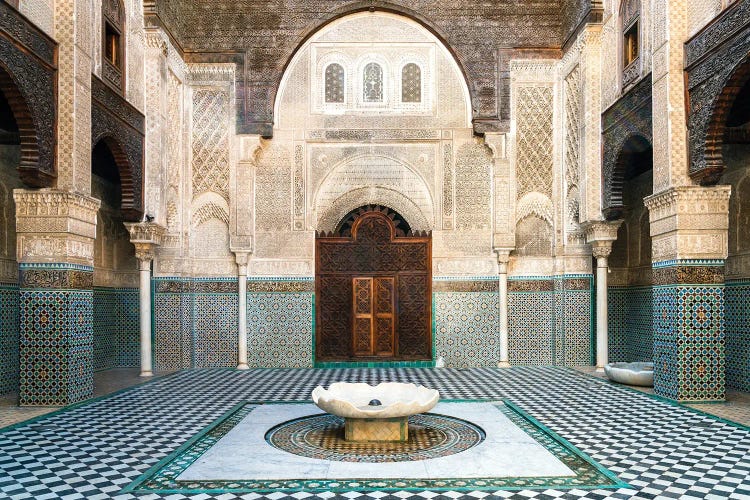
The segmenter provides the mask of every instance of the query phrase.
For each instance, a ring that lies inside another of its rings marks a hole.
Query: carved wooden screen
[[[398,231],[393,221],[394,213],[376,208],[358,215],[351,228],[351,236],[319,235],[316,240],[316,358],[323,361],[371,358],[384,359],[431,359],[431,237],[426,234],[397,236]]]

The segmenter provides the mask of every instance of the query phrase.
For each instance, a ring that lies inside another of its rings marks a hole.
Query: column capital
[[[624,220],[607,221],[603,220],[601,221],[595,221],[584,223],[582,226],[585,233],[587,243],[592,244],[595,242],[609,242],[610,246],[612,242],[617,239],[617,233]]]
[[[142,262],[150,262],[155,256],[155,248],[161,244],[166,231],[164,227],[153,222],[142,222],[138,223],[124,223],[130,234],[130,241],[135,246],[136,258]]]
[[[513,250],[513,248],[505,247],[497,247],[492,249],[497,255],[497,260],[500,274],[507,274],[507,266],[509,262],[510,254]]]
[[[486,132],[484,135],[484,142],[490,149],[492,151],[493,159],[507,159],[507,136],[505,133],[493,132]]]
[[[248,250],[240,250],[232,249],[231,251],[235,254],[235,258],[236,262],[239,267],[247,267],[249,259],[252,254],[252,252]]]

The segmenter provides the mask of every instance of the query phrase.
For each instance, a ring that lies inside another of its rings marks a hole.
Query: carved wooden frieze
[[[623,207],[623,185],[625,172],[623,166],[618,164],[618,160],[626,143],[634,137],[641,137],[651,144],[653,140],[652,127],[652,81],[650,73],[639,82],[602,114],[603,146],[603,197],[602,210],[607,218],[611,219],[619,217]]]
[[[11,107],[18,126],[21,146],[21,160],[18,169],[22,181],[30,187],[51,187],[56,176],[57,70],[57,43],[49,37],[7,3],[0,1],[0,86]]]
[[[747,55],[750,51],[750,1],[739,1],[729,8],[685,45],[687,82],[689,101],[688,125],[690,162],[689,171],[691,177],[702,184],[712,184],[717,182],[723,171],[722,148],[726,120],[736,97],[744,83],[750,78],[750,66],[747,62]]]
[[[143,215],[144,202],[143,197],[144,133],[145,116],[96,76],[92,74],[92,147],[102,140],[106,140],[117,164],[121,180],[122,200],[121,210],[126,221],[140,221]]]
[[[480,133],[496,131],[508,126],[501,116],[503,101],[508,95],[508,81],[499,79],[501,68],[495,47],[537,48],[542,47],[559,47],[594,11],[589,2],[549,0],[530,2],[503,0],[481,4],[466,1],[446,2],[435,0],[348,1],[332,2],[321,0],[294,0],[283,2],[252,2],[252,8],[243,8],[231,0],[149,0],[143,3],[147,25],[164,25],[183,49],[188,62],[237,62],[237,128],[239,133],[269,136],[273,133],[274,103],[283,72],[300,44],[319,28],[347,14],[372,10],[382,10],[410,17],[426,27],[444,42],[458,62],[466,79],[472,103],[474,129]]]

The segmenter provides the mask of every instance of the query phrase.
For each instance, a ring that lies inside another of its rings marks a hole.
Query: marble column
[[[604,367],[608,362],[608,295],[607,284],[608,264],[607,260],[612,248],[612,244],[617,236],[617,231],[623,221],[599,221],[587,224],[586,229],[587,240],[592,246],[592,253],[596,261],[596,371],[603,371]]]
[[[140,279],[139,298],[140,352],[141,377],[153,376],[152,350],[151,331],[152,331],[151,322],[152,307],[151,300],[151,264],[154,257],[154,250],[146,244],[136,244],[136,257],[139,263],[139,275]]]
[[[238,266],[238,364],[237,369],[246,370],[250,367],[248,366],[247,323],[247,271],[249,254],[246,252],[235,252],[236,261]]]
[[[163,227],[151,222],[125,224],[130,234],[131,242],[135,247],[135,253],[139,263],[140,287],[140,357],[141,371],[140,376],[148,377],[153,375],[152,351],[152,331],[151,318],[152,314],[151,293],[151,265],[155,255],[156,247],[160,245],[165,231]]]
[[[510,249],[495,249],[498,261],[499,283],[499,354],[498,367],[503,368],[510,367],[509,360],[508,335],[508,277],[507,273]]]

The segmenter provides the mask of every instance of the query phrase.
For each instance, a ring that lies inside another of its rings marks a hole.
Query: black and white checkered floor
[[[695,411],[606,383],[568,368],[522,367],[509,369],[376,369],[260,370],[241,371],[222,369],[185,371],[20,425],[0,431],[0,498],[23,499],[135,498],[118,492],[240,401],[278,401],[308,399],[313,387],[339,381],[361,381],[373,384],[382,381],[413,382],[440,389],[442,399],[509,399],[629,484],[635,489],[605,490],[462,492],[349,492],[341,496],[349,499],[416,500],[498,497],[550,499],[657,498],[727,498],[750,499],[750,430]],[[255,499],[259,494],[169,495],[163,498],[176,499],[186,498]],[[330,495],[299,492],[288,496],[297,500],[334,497]],[[278,500],[288,495],[271,493],[268,498]],[[147,495],[138,498],[153,499],[159,496]]]

